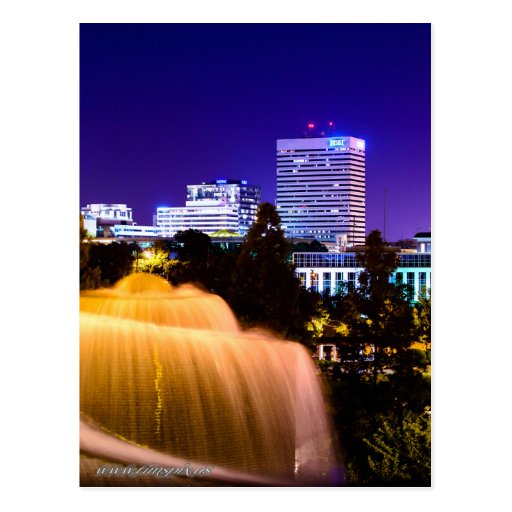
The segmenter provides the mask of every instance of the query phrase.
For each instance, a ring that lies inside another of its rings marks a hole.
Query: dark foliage
[[[424,421],[425,412],[430,406],[430,378],[417,374],[406,380],[382,375],[375,386],[369,374],[342,371],[343,366],[339,363],[324,363],[319,364],[329,386],[333,420],[338,437],[346,474],[346,484],[350,486],[430,486],[430,422]],[[379,452],[378,447],[384,447],[385,454]],[[417,452],[421,453],[421,457],[411,457]],[[408,433],[402,436],[404,430]]]
[[[307,329],[307,324],[315,312],[316,297],[303,288],[295,275],[293,266],[289,260],[291,245],[286,239],[280,226],[280,219],[274,206],[269,203],[262,203],[259,208],[256,221],[248,232],[247,239],[241,246],[233,272],[227,299],[237,315],[245,325],[265,327],[272,330],[281,336],[304,341],[311,337]]]
[[[133,252],[133,248],[129,245],[125,243],[119,243],[115,242],[110,244],[90,243],[89,252],[89,266],[92,268],[99,268],[101,275],[101,286],[110,286],[116,283],[118,280],[132,272],[134,259]]]
[[[314,240],[309,243],[305,242],[301,242],[297,244],[292,245],[293,252],[328,252],[327,247],[318,241]]]

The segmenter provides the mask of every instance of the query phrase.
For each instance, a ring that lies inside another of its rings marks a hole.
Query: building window
[[[312,271],[310,276],[311,278],[311,290],[315,292],[318,292],[318,280],[319,276],[316,272]]]
[[[336,272],[335,275],[335,293],[338,294],[342,292],[343,288],[343,273],[341,272]]]
[[[349,291],[353,291],[355,289],[356,279],[356,273],[354,272],[348,272],[348,280],[347,278],[348,289]]]
[[[419,272],[419,292],[423,294],[426,289],[427,280],[426,277],[427,277],[426,272]]]
[[[412,301],[414,297],[415,274],[414,272],[413,272],[407,272],[407,296],[408,300]]]
[[[330,295],[331,293],[331,273],[329,272],[324,272],[323,275],[323,292],[328,291]]]

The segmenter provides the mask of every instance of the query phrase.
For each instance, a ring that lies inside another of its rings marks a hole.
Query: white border
[[[2,146],[0,167],[3,178],[1,202],[5,244],[2,253],[3,327],[1,360],[3,444],[1,482],[8,501],[28,510],[48,504],[53,509],[93,510],[102,509],[140,510],[162,505],[171,508],[209,509],[215,507],[257,510],[264,506],[287,509],[352,507],[365,510],[432,510],[436,506],[498,509],[498,503],[510,501],[506,494],[509,456],[507,411],[510,400],[502,394],[507,387],[510,346],[508,330],[498,324],[508,313],[508,261],[502,262],[508,234],[499,222],[508,218],[508,181],[501,176],[510,168],[507,126],[510,115],[510,35],[509,19],[500,2],[327,1],[317,4],[296,1],[276,2],[265,8],[245,2],[193,2],[181,7],[169,2],[99,1],[77,2],[48,0],[20,2],[2,6],[0,38],[2,57],[1,106]],[[77,480],[78,384],[78,283],[76,275],[78,248],[76,231],[78,198],[78,22],[433,22],[433,180],[435,275],[434,298],[434,490],[357,489],[301,490],[96,490],[79,489]]]

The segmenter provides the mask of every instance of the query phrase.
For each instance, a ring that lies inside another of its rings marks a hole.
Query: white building
[[[365,244],[365,141],[354,137],[333,137],[286,139],[277,140],[277,195],[276,204],[287,238],[316,239],[321,242],[330,242],[335,244],[340,235],[346,235],[348,246]]]
[[[125,225],[115,224],[111,229],[112,234],[116,238],[149,238],[158,236],[158,228],[155,226],[142,226],[134,224],[132,225]]]
[[[186,207],[158,207],[156,217],[156,223],[161,237],[172,237],[179,231],[194,229],[209,234],[222,230],[227,230],[245,235],[256,218],[256,214],[261,195],[260,187],[255,185],[249,185],[247,180],[238,180],[218,179],[211,182],[198,185],[187,185]]]
[[[293,253],[293,262],[296,267],[295,271],[303,286],[321,293],[327,290],[333,295],[343,286],[348,286],[349,289],[358,286],[358,274],[363,270],[356,262],[356,253]],[[424,288],[431,289],[431,253],[423,252],[421,253],[399,253],[400,261],[398,268],[391,276],[391,282],[398,284],[408,284],[414,292],[410,300],[417,300],[419,292]]]
[[[157,225],[160,236],[171,237],[175,235],[178,231],[184,231],[188,229],[194,229],[208,234],[213,233],[221,229],[237,232],[239,226],[238,221],[238,208],[226,206],[222,207],[192,207],[188,206],[179,208],[161,207],[157,208]]]
[[[112,229],[114,225],[133,225],[132,208],[128,208],[126,204],[91,204],[81,208],[81,213],[90,218],[96,219],[96,230],[95,237],[108,237],[113,236]]]
[[[86,213],[98,219],[112,222],[112,224],[116,223],[133,224],[132,213],[132,208],[128,208],[126,204],[91,204],[81,208],[81,212],[85,214]]]
[[[83,226],[84,228],[87,232],[89,236],[96,237],[97,229],[97,224],[96,217],[93,216],[87,213],[82,213],[83,222]]]
[[[426,252],[431,253],[431,232],[421,232],[416,234],[412,239],[416,241],[417,247],[417,252]]]

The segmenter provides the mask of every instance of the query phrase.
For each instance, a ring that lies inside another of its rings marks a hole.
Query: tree
[[[129,245],[125,243],[114,242],[109,244],[93,243],[90,247],[90,265],[93,267],[99,267],[101,271],[101,286],[110,286],[133,271],[133,258],[132,251]]]
[[[414,313],[414,317],[418,340],[419,341],[427,346],[431,343],[431,294],[430,290],[425,287],[419,292],[418,302],[415,306]]]
[[[173,281],[173,275],[179,266],[183,266],[184,264],[176,260],[169,259],[169,252],[164,249],[156,249],[147,257],[138,258],[137,266],[139,272],[144,272],[159,275],[163,277],[169,281]]]
[[[185,231],[178,231],[174,237],[178,259],[181,261],[189,261],[194,264],[206,264],[212,249],[212,245],[210,237],[206,234],[200,231],[193,229],[189,229]]]
[[[392,418],[380,417],[377,430],[370,438],[364,440],[369,449],[368,460],[370,471],[369,483],[380,485],[404,485],[429,486],[431,479],[431,418],[430,411],[428,407],[422,414],[418,415],[409,412],[398,421]]]
[[[93,289],[99,287],[101,282],[101,271],[99,266],[90,267],[90,240],[91,238],[84,227],[83,216],[80,214],[80,271],[80,290]]]
[[[375,231],[369,235],[365,251],[356,255],[359,264],[363,269],[359,276],[359,286],[355,287],[343,282],[333,295],[323,293],[321,306],[329,315],[328,328],[323,330],[324,335],[336,337],[344,371],[359,374],[367,374],[372,369],[374,383],[378,374],[385,369],[398,370],[411,364],[403,354],[396,353],[409,346],[411,342],[412,323],[411,308],[404,298],[403,287],[398,287],[389,281],[391,274],[398,264],[399,257],[388,249],[379,232]]]
[[[293,244],[293,252],[328,252],[327,247],[318,241],[314,239],[311,243],[301,242],[297,244]]]
[[[350,318],[353,330],[360,333],[362,337],[374,346],[373,361],[373,373],[375,383],[378,372],[387,367],[391,368],[396,371],[402,371],[406,368],[404,354],[411,344],[413,332],[413,316],[411,307],[405,298],[403,288],[394,284],[390,280],[391,273],[397,268],[399,261],[399,256],[388,249],[378,230],[373,230],[366,239],[365,250],[356,255],[357,263],[365,269],[359,274],[359,286],[351,297],[359,314],[357,318]]]
[[[330,317],[329,313],[320,301],[316,308],[315,315],[307,325],[308,331],[312,333],[312,338],[318,339],[328,335],[333,331],[333,328],[330,321]]]
[[[366,308],[371,318],[376,319],[384,304],[397,288],[389,282],[391,274],[398,266],[399,262],[399,258],[398,254],[386,250],[386,245],[378,230],[374,230],[367,236],[365,250],[356,254],[356,259],[359,265],[365,269],[359,275],[359,294],[362,298],[367,300]]]
[[[133,261],[132,248],[126,243],[114,243],[106,245],[99,243],[93,243],[90,237],[84,228],[82,214],[80,217],[80,289],[93,289],[102,286],[110,286],[133,271]]]
[[[323,296],[323,303],[330,315],[330,323],[338,322],[339,352],[342,358],[339,368],[331,363],[331,371],[322,368],[331,389],[333,416],[340,438],[349,485],[428,485],[430,480],[430,418],[422,414],[430,404],[430,377],[422,373],[426,363],[424,354],[409,348],[414,340],[418,339],[419,324],[425,338],[429,332],[429,303],[427,299],[413,307],[406,299],[406,287],[393,284],[389,278],[398,265],[398,255],[389,249],[377,230],[368,236],[365,250],[357,255],[358,265],[364,269],[359,276],[359,286],[352,290],[342,288],[335,296]],[[372,346],[374,352],[365,356],[361,349]],[[421,314],[426,316],[420,321]]]
[[[280,218],[274,206],[269,203],[262,203],[259,207],[256,220],[248,232],[246,241],[241,245],[234,270],[231,275],[231,283],[228,294],[228,301],[241,321],[248,326],[259,326],[268,328],[284,337],[293,339],[306,340],[310,338],[307,328],[307,324],[314,314],[316,298],[301,286],[290,260],[291,245],[285,237],[280,225]]]
[[[178,260],[183,265],[175,266],[173,275],[173,279],[178,283],[187,282],[193,282],[200,283],[209,289],[209,268],[211,256],[213,252],[213,246],[210,238],[208,235],[197,230],[189,229],[185,231],[178,231],[174,238],[176,251]]]

